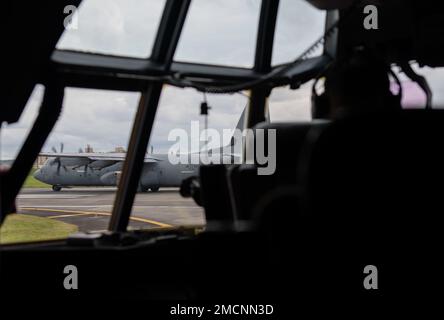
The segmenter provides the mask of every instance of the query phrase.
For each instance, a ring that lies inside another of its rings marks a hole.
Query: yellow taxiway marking
[[[60,215],[50,216],[46,218],[55,219],[64,218],[76,216],[81,216],[94,215],[94,213],[78,213],[74,214],[70,214]],[[43,209],[42,211],[44,211]]]
[[[28,210],[46,212],[65,213],[61,215],[47,217],[53,219],[70,217],[77,216],[95,215],[106,216],[111,216],[111,213],[100,212],[90,211],[73,211],[58,209],[49,209],[39,208],[27,207],[23,207],[20,209]],[[155,225],[162,228],[172,228],[173,226],[168,224],[144,218],[132,216],[131,215],[130,220],[136,221],[143,222]]]

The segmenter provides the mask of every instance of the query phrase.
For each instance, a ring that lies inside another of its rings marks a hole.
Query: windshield
[[[279,8],[275,36],[273,51],[272,65],[276,65],[286,63],[292,61],[315,41],[323,35],[325,26],[326,12],[318,10],[313,7],[305,1],[281,0],[279,4]],[[314,55],[321,55],[324,47],[320,45]]]
[[[208,64],[215,64],[231,66],[237,66],[251,68],[254,63],[254,56],[261,1],[257,0],[218,0],[214,1],[200,0],[194,0],[191,5],[178,46],[175,57],[176,61],[192,62]]]
[[[131,130],[142,95],[137,92],[67,88],[61,116],[34,165],[17,199],[15,215],[10,215],[0,232],[0,242],[7,243],[60,239],[77,232],[102,232],[108,229],[130,137]],[[249,102],[249,92],[221,95],[210,94],[204,95],[193,89],[181,89],[164,84],[162,91],[133,206],[129,224],[130,229],[168,228],[182,226],[204,227],[206,223],[202,208],[191,198],[183,198],[179,192],[182,181],[199,175],[200,164],[207,163],[209,156],[218,155],[222,161],[236,162],[240,156],[239,150],[226,148],[234,141],[234,130],[243,128],[245,109]],[[69,21],[56,49],[142,59],[149,59],[154,46],[166,0],[116,0],[108,1],[84,0],[79,8],[68,6],[64,13]],[[191,2],[174,56],[174,61],[252,69],[254,64],[262,5],[260,0],[242,0],[216,1],[196,0]],[[278,11],[271,65],[290,62],[323,34],[326,14],[300,1],[281,1]],[[37,115],[45,88],[39,84],[29,100],[25,113],[18,123],[4,127],[1,131],[1,163],[10,163],[16,156]],[[289,113],[296,119],[306,119],[309,115],[306,96],[309,84],[299,90],[275,89],[270,100],[271,120],[290,119]],[[189,155],[189,161],[176,161]],[[296,99],[298,104],[297,108],[290,108]],[[321,46],[315,54],[320,55],[323,51]],[[312,21],[308,29],[306,21]]]
[[[127,150],[130,128],[140,95],[139,93],[71,88],[67,88],[62,115],[42,150],[24,184],[16,202],[16,214],[9,215],[0,232],[0,243],[11,243],[63,239],[76,232],[102,232],[107,230],[116,190],[115,186],[102,181],[104,175],[120,171],[122,163],[112,158],[116,151]],[[26,116],[21,118],[18,123],[3,127],[1,131],[1,155],[3,159],[14,159],[25,139],[37,114],[45,88],[37,85],[28,103],[26,109]],[[97,160],[87,157],[91,152],[104,159]]]
[[[62,116],[36,162],[18,198],[16,215],[9,216],[0,234],[2,243],[21,242],[58,239],[66,237],[76,232],[103,232],[107,230],[129,137],[130,128],[139,97],[137,93],[79,89],[67,89]],[[135,202],[130,219],[129,229],[154,229],[184,226],[203,227],[206,223],[202,208],[191,199],[181,197],[178,189],[183,179],[197,175],[201,161],[179,164],[173,163],[171,154],[205,154],[209,149],[216,150],[228,143],[248,102],[246,94],[226,95],[209,95],[205,97],[211,109],[207,120],[199,113],[204,96],[193,89],[180,89],[168,86],[163,91]],[[28,104],[29,117],[24,118],[17,124],[2,129],[2,141],[14,136],[17,140],[10,144],[2,144],[2,156],[12,158],[16,155],[37,111],[44,87],[38,86]],[[221,139],[210,147],[203,141],[205,128],[219,133]],[[175,149],[179,142],[185,143],[183,149]],[[228,136],[224,142],[224,131]],[[195,140],[202,140],[195,145]]]
[[[71,23],[62,36],[57,44],[57,48],[63,50],[70,50],[102,54],[142,58],[148,58],[151,54],[152,48],[166,0],[84,0],[79,8],[72,6],[66,8],[67,18],[71,17]]]
[[[423,88],[416,82],[411,79],[398,67],[393,68],[402,85],[402,107],[405,109],[424,109],[427,103],[427,95]],[[430,88],[432,96],[431,97],[431,107],[435,109],[440,109],[444,107],[444,96],[442,93],[442,79],[444,76],[444,68],[439,68],[421,67],[416,63],[412,61],[411,66],[413,71],[418,75],[425,78]],[[391,83],[391,91],[396,94],[399,92],[399,87],[396,81],[392,78]]]

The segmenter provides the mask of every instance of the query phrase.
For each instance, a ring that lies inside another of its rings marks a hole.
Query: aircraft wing
[[[98,161],[102,160],[107,161],[116,161],[116,162],[125,160],[126,154],[122,153],[43,153],[45,152],[39,154],[40,156],[44,156],[56,158],[77,158],[88,159],[92,161]],[[152,156],[146,156],[144,163],[154,163],[162,160]]]

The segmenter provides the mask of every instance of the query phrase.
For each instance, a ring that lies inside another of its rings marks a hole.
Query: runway
[[[81,188],[63,189],[59,192],[55,192],[50,189],[44,189],[24,188],[20,193],[17,200],[18,209],[19,213],[39,216],[57,220],[76,225],[81,232],[97,232],[107,230],[115,196],[116,188]],[[176,226],[200,226],[205,224],[203,210],[191,199],[182,198],[176,188],[165,188],[156,192],[138,193],[133,207],[129,227],[135,229],[166,228]]]

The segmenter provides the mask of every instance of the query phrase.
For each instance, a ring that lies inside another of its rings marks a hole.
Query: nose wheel
[[[56,192],[60,192],[62,189],[62,187],[58,185],[53,185],[52,188],[53,191]]]

